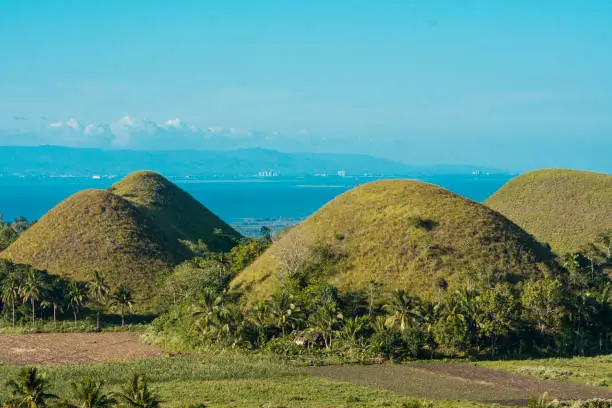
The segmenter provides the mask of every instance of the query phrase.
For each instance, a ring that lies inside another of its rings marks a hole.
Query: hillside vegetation
[[[143,304],[154,295],[153,289],[160,276],[172,266],[193,255],[183,240],[202,239],[211,250],[228,250],[232,244],[230,236],[238,238],[239,234],[187,194],[161,176],[151,172],[139,172],[118,183],[109,191],[91,189],[80,192],[66,199],[47,213],[44,217],[25,232],[8,248],[2,252],[2,257],[17,263],[29,264],[57,275],[81,281],[89,280],[95,271],[102,273],[114,288],[126,283],[133,289],[135,297]]]
[[[612,175],[572,170],[549,169],[529,172],[513,179],[485,201],[485,205],[501,213],[543,242],[549,243],[554,251],[560,254],[567,252],[580,250],[583,246],[594,241],[598,233],[612,229]]]
[[[551,253],[540,245],[529,235],[504,217],[486,207],[431,184],[406,180],[389,180],[369,183],[358,187],[336,198],[302,223],[283,236],[254,263],[234,279],[231,286],[235,290],[246,291],[251,299],[264,299],[279,288],[285,275],[290,275],[304,260],[311,257],[312,250],[323,245],[335,254],[333,275],[327,277],[329,282],[345,292],[364,288],[370,281],[382,285],[382,291],[388,293],[395,289],[406,289],[412,294],[431,299],[436,298],[442,289],[457,287],[482,279],[513,281],[539,273],[551,259]]]

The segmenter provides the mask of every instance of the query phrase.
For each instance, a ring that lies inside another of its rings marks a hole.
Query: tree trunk
[[[31,297],[32,313],[32,325],[34,325],[35,321],[35,305],[33,297]]]
[[[54,327],[57,328],[56,317],[56,313],[57,307],[54,303],[53,308],[53,315]]]
[[[77,324],[77,314],[76,310],[73,311],[74,321],[74,326],[76,330]]]
[[[15,327],[15,303],[13,300],[12,305],[12,326]]]
[[[124,313],[122,310],[121,317],[121,326],[124,327],[125,325],[124,317]]]
[[[97,312],[97,331],[100,331],[100,309],[98,309]]]

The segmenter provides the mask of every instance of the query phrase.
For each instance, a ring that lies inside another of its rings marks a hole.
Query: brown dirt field
[[[113,360],[122,360],[151,357],[161,355],[161,351],[153,347],[145,345],[139,343],[140,333],[126,332],[118,333],[69,333],[47,334],[17,335],[0,335],[0,365],[19,365],[99,362]]]
[[[569,382],[539,380],[534,378],[516,375],[506,372],[464,363],[409,363],[407,364],[392,364],[361,366],[326,366],[309,368],[308,372],[312,375],[324,377],[392,391],[420,398],[447,400],[465,400],[506,405],[526,405],[531,396],[538,397],[547,392],[550,399],[569,400],[597,398],[612,398],[612,392],[605,390]]]

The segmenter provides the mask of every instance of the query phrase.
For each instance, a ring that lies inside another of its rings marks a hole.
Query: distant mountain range
[[[0,175],[5,176],[73,177],[112,176],[122,176],[135,171],[145,169],[157,171],[171,177],[219,177],[272,176],[336,175],[357,176],[369,175],[376,176],[416,176],[439,174],[468,174],[476,169],[471,166],[412,166],[366,155],[310,153],[288,153],[258,148],[248,149],[209,151],[211,150],[191,150],[161,151],[88,149],[53,146],[24,147],[16,146],[0,147]],[[494,170],[478,169],[482,172],[502,173]]]

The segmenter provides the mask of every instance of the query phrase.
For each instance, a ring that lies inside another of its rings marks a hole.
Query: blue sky
[[[23,126],[21,118],[54,121],[76,118],[81,123],[107,124],[125,116],[148,119],[158,124],[174,117],[198,127],[222,126],[280,135],[268,146],[287,150],[338,151],[369,153],[410,163],[466,163],[521,170],[539,167],[573,167],[612,172],[612,2],[608,1],[316,1],[94,1],[0,0],[0,124],[3,130]],[[45,141],[65,145],[64,134],[53,133]]]

